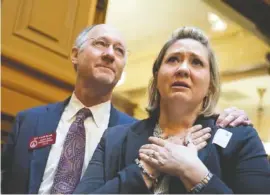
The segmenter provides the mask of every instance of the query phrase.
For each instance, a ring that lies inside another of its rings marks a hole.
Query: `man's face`
[[[77,49],[77,54],[75,58],[75,62],[77,73],[77,77],[92,84],[93,83],[101,83],[107,86],[115,86],[119,80],[123,71],[126,61],[126,53],[127,49],[124,40],[120,34],[117,30],[107,25],[102,24],[94,27],[88,34],[88,39],[84,43],[81,49]]]

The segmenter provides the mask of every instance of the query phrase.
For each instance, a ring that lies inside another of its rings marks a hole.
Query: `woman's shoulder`
[[[261,155],[265,155],[265,151],[261,140],[256,130],[252,126],[248,126],[240,125],[241,126],[234,127],[216,128],[215,132],[214,133],[212,142],[216,145],[220,145],[220,143],[224,144],[223,149],[222,149],[224,153],[229,154],[237,154],[243,156],[247,155],[250,156],[254,155],[256,156],[260,154]]]
[[[223,130],[231,133],[232,138],[235,140],[243,141],[251,138],[252,137],[257,137],[258,135],[257,131],[256,130],[253,126],[247,125],[238,125],[240,126],[233,127],[217,128],[217,132],[216,132],[217,134],[219,130]]]
[[[258,136],[257,130],[252,126],[250,125],[239,125],[234,127],[230,126],[224,127],[220,127],[216,125],[216,121],[218,117],[219,116],[213,115],[215,116],[206,117],[202,117],[200,120],[201,123],[205,123],[205,126],[210,126],[214,135],[223,135],[223,134],[228,136],[231,135],[233,139],[242,140],[248,139],[251,137]]]

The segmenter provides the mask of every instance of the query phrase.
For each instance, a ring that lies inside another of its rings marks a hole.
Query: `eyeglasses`
[[[91,45],[96,48],[102,50],[108,49],[112,43],[111,43],[104,39],[99,39],[89,38],[92,40]],[[123,47],[123,46],[115,44],[113,44],[113,49],[116,55],[120,57],[124,57],[130,53],[124,48]]]

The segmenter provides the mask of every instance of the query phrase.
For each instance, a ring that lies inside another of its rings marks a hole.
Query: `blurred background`
[[[120,81],[114,91],[113,102],[117,108],[139,119],[147,117],[145,109],[147,105],[147,89],[153,62],[163,44],[167,40],[174,29],[187,25],[196,26],[204,30],[209,37],[218,59],[222,81],[222,91],[217,110],[221,111],[225,108],[234,106],[244,110],[252,121],[265,145],[268,153],[270,154],[270,6],[270,0],[56,0],[2,0],[2,37],[1,70],[2,74],[1,81],[1,133],[2,137],[1,144],[5,143],[7,136],[16,113],[24,109],[66,99],[72,93],[75,80],[75,74],[69,56],[74,39],[83,28],[89,25],[101,23],[111,24],[120,30],[127,40],[130,53],[127,65]]]

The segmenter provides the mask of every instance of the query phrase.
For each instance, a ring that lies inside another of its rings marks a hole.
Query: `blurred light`
[[[263,144],[265,148],[267,154],[270,155],[270,142],[263,142]]]
[[[208,20],[211,25],[211,27],[213,31],[224,31],[227,29],[227,25],[223,20],[222,21],[220,17],[213,13],[209,12],[208,13]]]
[[[125,82],[126,76],[126,72],[124,71],[121,76],[121,77],[116,86],[120,86],[121,85]]]

